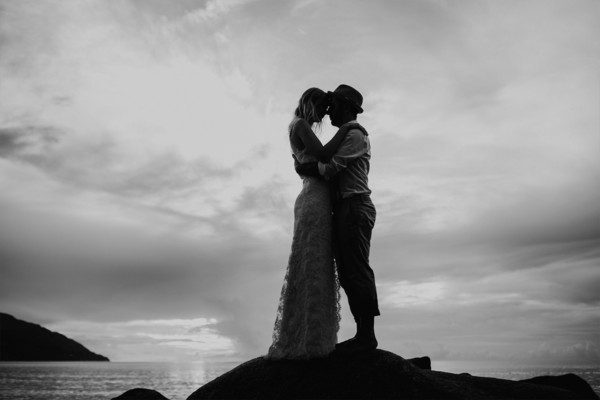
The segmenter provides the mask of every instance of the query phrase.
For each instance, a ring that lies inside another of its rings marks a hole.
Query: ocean
[[[129,362],[0,362],[0,400],[109,400],[130,389],[138,387],[156,390],[171,400],[184,400],[199,387],[236,366],[239,362],[206,363],[202,362],[188,363]]]
[[[132,388],[140,387],[157,390],[171,400],[184,400],[200,386],[235,367],[239,362],[154,363],[138,362],[0,362],[0,400],[109,400]],[[575,373],[587,381],[600,396],[600,367],[563,367],[533,366],[509,367],[477,362],[444,362],[433,362],[432,369],[456,373],[467,372],[473,375],[519,380],[542,375],[559,375],[569,373]]]

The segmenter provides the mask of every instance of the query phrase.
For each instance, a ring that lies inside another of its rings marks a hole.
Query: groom
[[[368,177],[371,153],[369,140],[367,131],[357,123],[357,115],[363,112],[362,105],[363,97],[355,88],[341,84],[334,91],[328,93],[331,97],[331,104],[328,111],[332,125],[338,127],[352,122],[357,126],[350,131],[330,161],[326,163],[310,163],[296,165],[296,171],[302,175],[321,176],[332,182],[334,188],[333,209],[334,253],[340,283],[348,298],[350,308],[357,325],[357,332],[354,338],[336,345],[336,351],[342,353],[352,353],[375,349],[378,345],[374,331],[374,317],[380,315],[376,290],[374,273],[369,264],[369,258],[371,234],[375,223],[376,211],[370,197],[371,191],[368,186]]]

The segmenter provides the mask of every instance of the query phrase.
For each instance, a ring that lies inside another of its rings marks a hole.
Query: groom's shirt
[[[359,194],[372,194],[368,186],[368,175],[370,167],[371,148],[368,135],[360,129],[351,129],[342,143],[330,161],[326,163],[318,163],[319,172],[325,179],[329,180],[335,177],[337,182],[339,194],[342,198],[347,198]],[[348,123],[356,123],[356,121],[351,121]]]

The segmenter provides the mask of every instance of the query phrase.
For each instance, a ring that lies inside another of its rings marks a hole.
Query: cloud
[[[21,189],[17,192],[5,193],[5,197],[12,198],[17,202],[26,198],[27,189],[38,191],[41,186],[51,187],[57,185],[63,188],[47,194],[57,201],[79,202],[78,207],[90,209],[92,205],[98,212],[98,202],[104,203],[103,208],[121,209],[134,207],[146,214],[154,208],[153,212],[172,219],[178,215],[180,219],[187,217],[195,219],[214,214],[217,204],[210,205],[210,190],[216,183],[221,184],[236,178],[235,168],[220,167],[205,159],[187,160],[173,152],[139,155],[126,150],[116,142],[105,136],[93,137],[82,140],[71,132],[67,133],[51,127],[21,127],[3,129],[0,133],[0,153],[10,162],[19,162],[24,167],[35,167],[38,176],[25,182],[18,176],[4,178]],[[189,199],[200,196],[208,197],[204,203],[204,210],[191,206]],[[89,204],[92,197],[95,204]],[[14,168],[20,168],[17,163]]]
[[[17,158],[30,159],[33,163],[39,154],[48,151],[51,147],[59,142],[61,134],[58,130],[52,127],[41,127],[27,126],[29,127],[9,128],[4,128],[0,129],[0,157],[9,158],[13,157]]]
[[[144,225],[152,229],[140,230],[140,221],[132,225],[106,218],[88,219],[72,213],[26,210],[14,204],[4,203],[0,232],[3,279],[0,283],[4,307],[23,318],[42,319],[54,324],[61,320],[80,321],[93,314],[95,321],[115,322],[128,320],[132,314],[145,318],[219,318],[214,328],[219,335],[234,341],[236,354],[255,354],[257,350],[266,346],[272,327],[279,292],[290,242],[288,232],[270,231],[266,222],[272,217],[265,210],[255,216],[255,206],[250,200],[255,194],[244,195],[231,212],[225,212],[213,219],[193,220],[187,215],[170,215],[150,209],[143,215],[138,206],[129,208],[128,218],[136,220],[144,217]],[[261,198],[271,201],[264,190],[257,190],[256,202]],[[262,233],[253,228],[261,222],[266,230]],[[282,210],[275,217],[286,214]]]
[[[137,320],[122,322],[107,322],[101,323],[82,320],[56,322],[48,325],[49,329],[61,332],[70,332],[72,338],[102,354],[107,356],[113,361],[150,361],[155,360],[157,356],[162,359],[174,362],[191,361],[214,358],[222,360],[233,355],[234,346],[230,339],[219,335],[214,329],[215,319],[196,318],[197,319]],[[94,336],[89,334],[95,332]]]
[[[222,17],[223,15],[227,15],[233,9],[248,3],[254,0],[228,0],[222,1],[210,0],[206,2],[205,7],[188,12],[184,18],[193,22],[204,22]]]
[[[394,204],[405,211],[395,216],[397,222],[385,221],[381,230],[375,229],[371,257],[376,274],[382,308],[379,333],[380,344],[407,356],[435,354],[442,359],[464,359],[551,362],[576,362],[575,349],[588,349],[578,360],[597,361],[595,331],[599,305],[597,265],[600,259],[598,221],[600,214],[597,188],[592,177],[580,178],[563,185],[543,187],[534,186],[502,202],[495,201],[490,209],[480,213],[472,212],[467,223],[447,225],[441,229],[415,234],[410,218],[423,219],[423,205],[413,206],[411,200]],[[539,350],[540,342],[554,349],[550,351]],[[378,214],[391,213],[390,208],[385,208]]]
[[[528,357],[533,362],[540,360],[559,360],[563,362],[568,359],[571,362],[587,363],[592,362],[597,362],[600,358],[600,350],[596,344],[589,341],[571,344],[564,347],[560,347],[558,348],[546,342],[542,343],[537,347],[528,352]]]
[[[377,320],[380,344],[405,356],[435,355],[440,357],[494,359],[537,353],[545,359],[595,354],[598,294],[598,179],[596,53],[596,2],[465,2],[455,7],[439,1],[399,2],[229,1],[187,0],[171,4],[154,1],[59,3],[3,3],[0,56],[0,215],[1,299],[8,312],[72,331],[89,342],[104,323],[118,336],[107,339],[125,359],[139,356],[154,346],[190,358],[199,343],[192,334],[214,339],[216,349],[254,356],[268,348],[291,238],[293,200],[302,185],[292,169],[286,130],[293,108],[305,87],[331,88],[344,81],[364,93],[366,112],[359,117],[370,133],[373,149],[371,185],[378,214],[371,255],[380,290],[383,316]],[[340,338],[355,334],[346,306]],[[186,321],[213,321],[186,331]],[[162,320],[174,320],[174,330],[162,330]],[[324,142],[334,132],[325,123]],[[557,350],[552,355],[540,343]]]
[[[106,332],[106,329],[92,329],[85,322],[91,315],[96,326],[127,324],[133,315],[154,320],[162,318],[209,318],[216,321],[208,331],[181,332],[174,322],[168,332],[156,337],[153,323],[135,328],[136,335],[126,335],[108,340],[103,344],[120,344],[108,354],[117,359],[135,359],[143,354],[137,351],[150,342],[173,348],[173,353],[167,358],[184,356],[204,359],[220,354],[256,356],[260,349],[267,346],[273,324],[280,279],[274,279],[278,274],[269,263],[265,263],[265,245],[261,246],[261,256],[221,243],[202,243],[202,250],[179,249],[175,255],[163,244],[154,243],[153,247],[145,246],[131,255],[124,249],[111,248],[111,256],[94,257],[89,255],[69,256],[48,254],[29,244],[27,254],[21,254],[13,249],[2,249],[3,277],[1,298],[4,307],[26,319],[41,321],[64,329],[63,333],[72,335],[78,331],[62,324],[70,320],[87,339],[100,344],[105,334],[98,335],[93,332]],[[121,237],[123,246],[131,248],[136,244],[130,239],[125,243]],[[280,254],[274,254],[268,258],[283,259]],[[145,251],[146,257],[140,257],[140,250]],[[159,356],[166,358],[167,349]]]
[[[392,283],[383,283],[378,286],[378,291],[381,302],[384,306],[395,307],[405,307],[418,306],[424,304],[428,304],[436,302],[444,298],[443,292],[445,284],[442,282],[428,282],[411,284],[408,280]]]
[[[382,346],[411,358],[427,354],[437,354],[436,360],[473,360],[529,362],[541,343],[552,343],[554,354],[540,352],[534,362],[547,363],[561,362],[559,353],[566,354],[568,348],[579,343],[595,343],[593,323],[598,320],[598,315],[593,306],[584,308],[579,305],[554,302],[532,302],[520,287],[514,287],[514,292],[504,293],[485,292],[489,285],[483,282],[464,281],[462,288],[468,291],[479,285],[479,291],[472,296],[453,296],[454,282],[445,282],[448,289],[443,297],[434,302],[419,305],[414,303],[401,308],[383,307],[382,315],[377,321],[378,338]],[[573,357],[561,360],[566,363],[575,362]],[[579,362],[591,362],[591,357],[587,357]],[[515,276],[514,283],[520,278]]]
[[[374,264],[378,266],[378,275],[387,280],[401,274],[402,278],[414,281],[447,280],[451,282],[463,281],[472,283],[474,289],[482,283],[478,280],[488,277],[492,280],[499,274],[516,274],[498,283],[497,288],[510,288],[516,284],[519,291],[530,292],[537,282],[548,282],[557,279],[553,284],[560,284],[563,291],[572,286],[574,293],[580,289],[583,297],[590,295],[594,298],[593,291],[584,290],[591,278],[592,267],[598,260],[597,246],[600,235],[596,222],[600,216],[595,185],[582,181],[572,186],[551,188],[543,191],[539,189],[529,192],[530,196],[520,196],[518,201],[508,199],[505,205],[501,206],[496,202],[495,207],[480,214],[471,214],[469,223],[447,227],[438,231],[415,234],[410,225],[403,222],[407,217],[401,215],[397,217],[399,227],[391,231],[393,223],[385,224],[382,232],[375,229],[372,256]],[[565,279],[569,272],[578,283],[566,284]],[[549,287],[545,296],[556,297],[558,293]],[[531,271],[532,275],[527,277],[519,274]]]

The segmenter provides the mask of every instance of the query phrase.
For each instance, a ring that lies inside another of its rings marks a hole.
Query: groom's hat
[[[336,98],[341,99],[354,107],[357,113],[362,113],[363,111],[362,107],[363,97],[357,90],[348,85],[341,84],[332,92],[328,92],[329,95]]]

